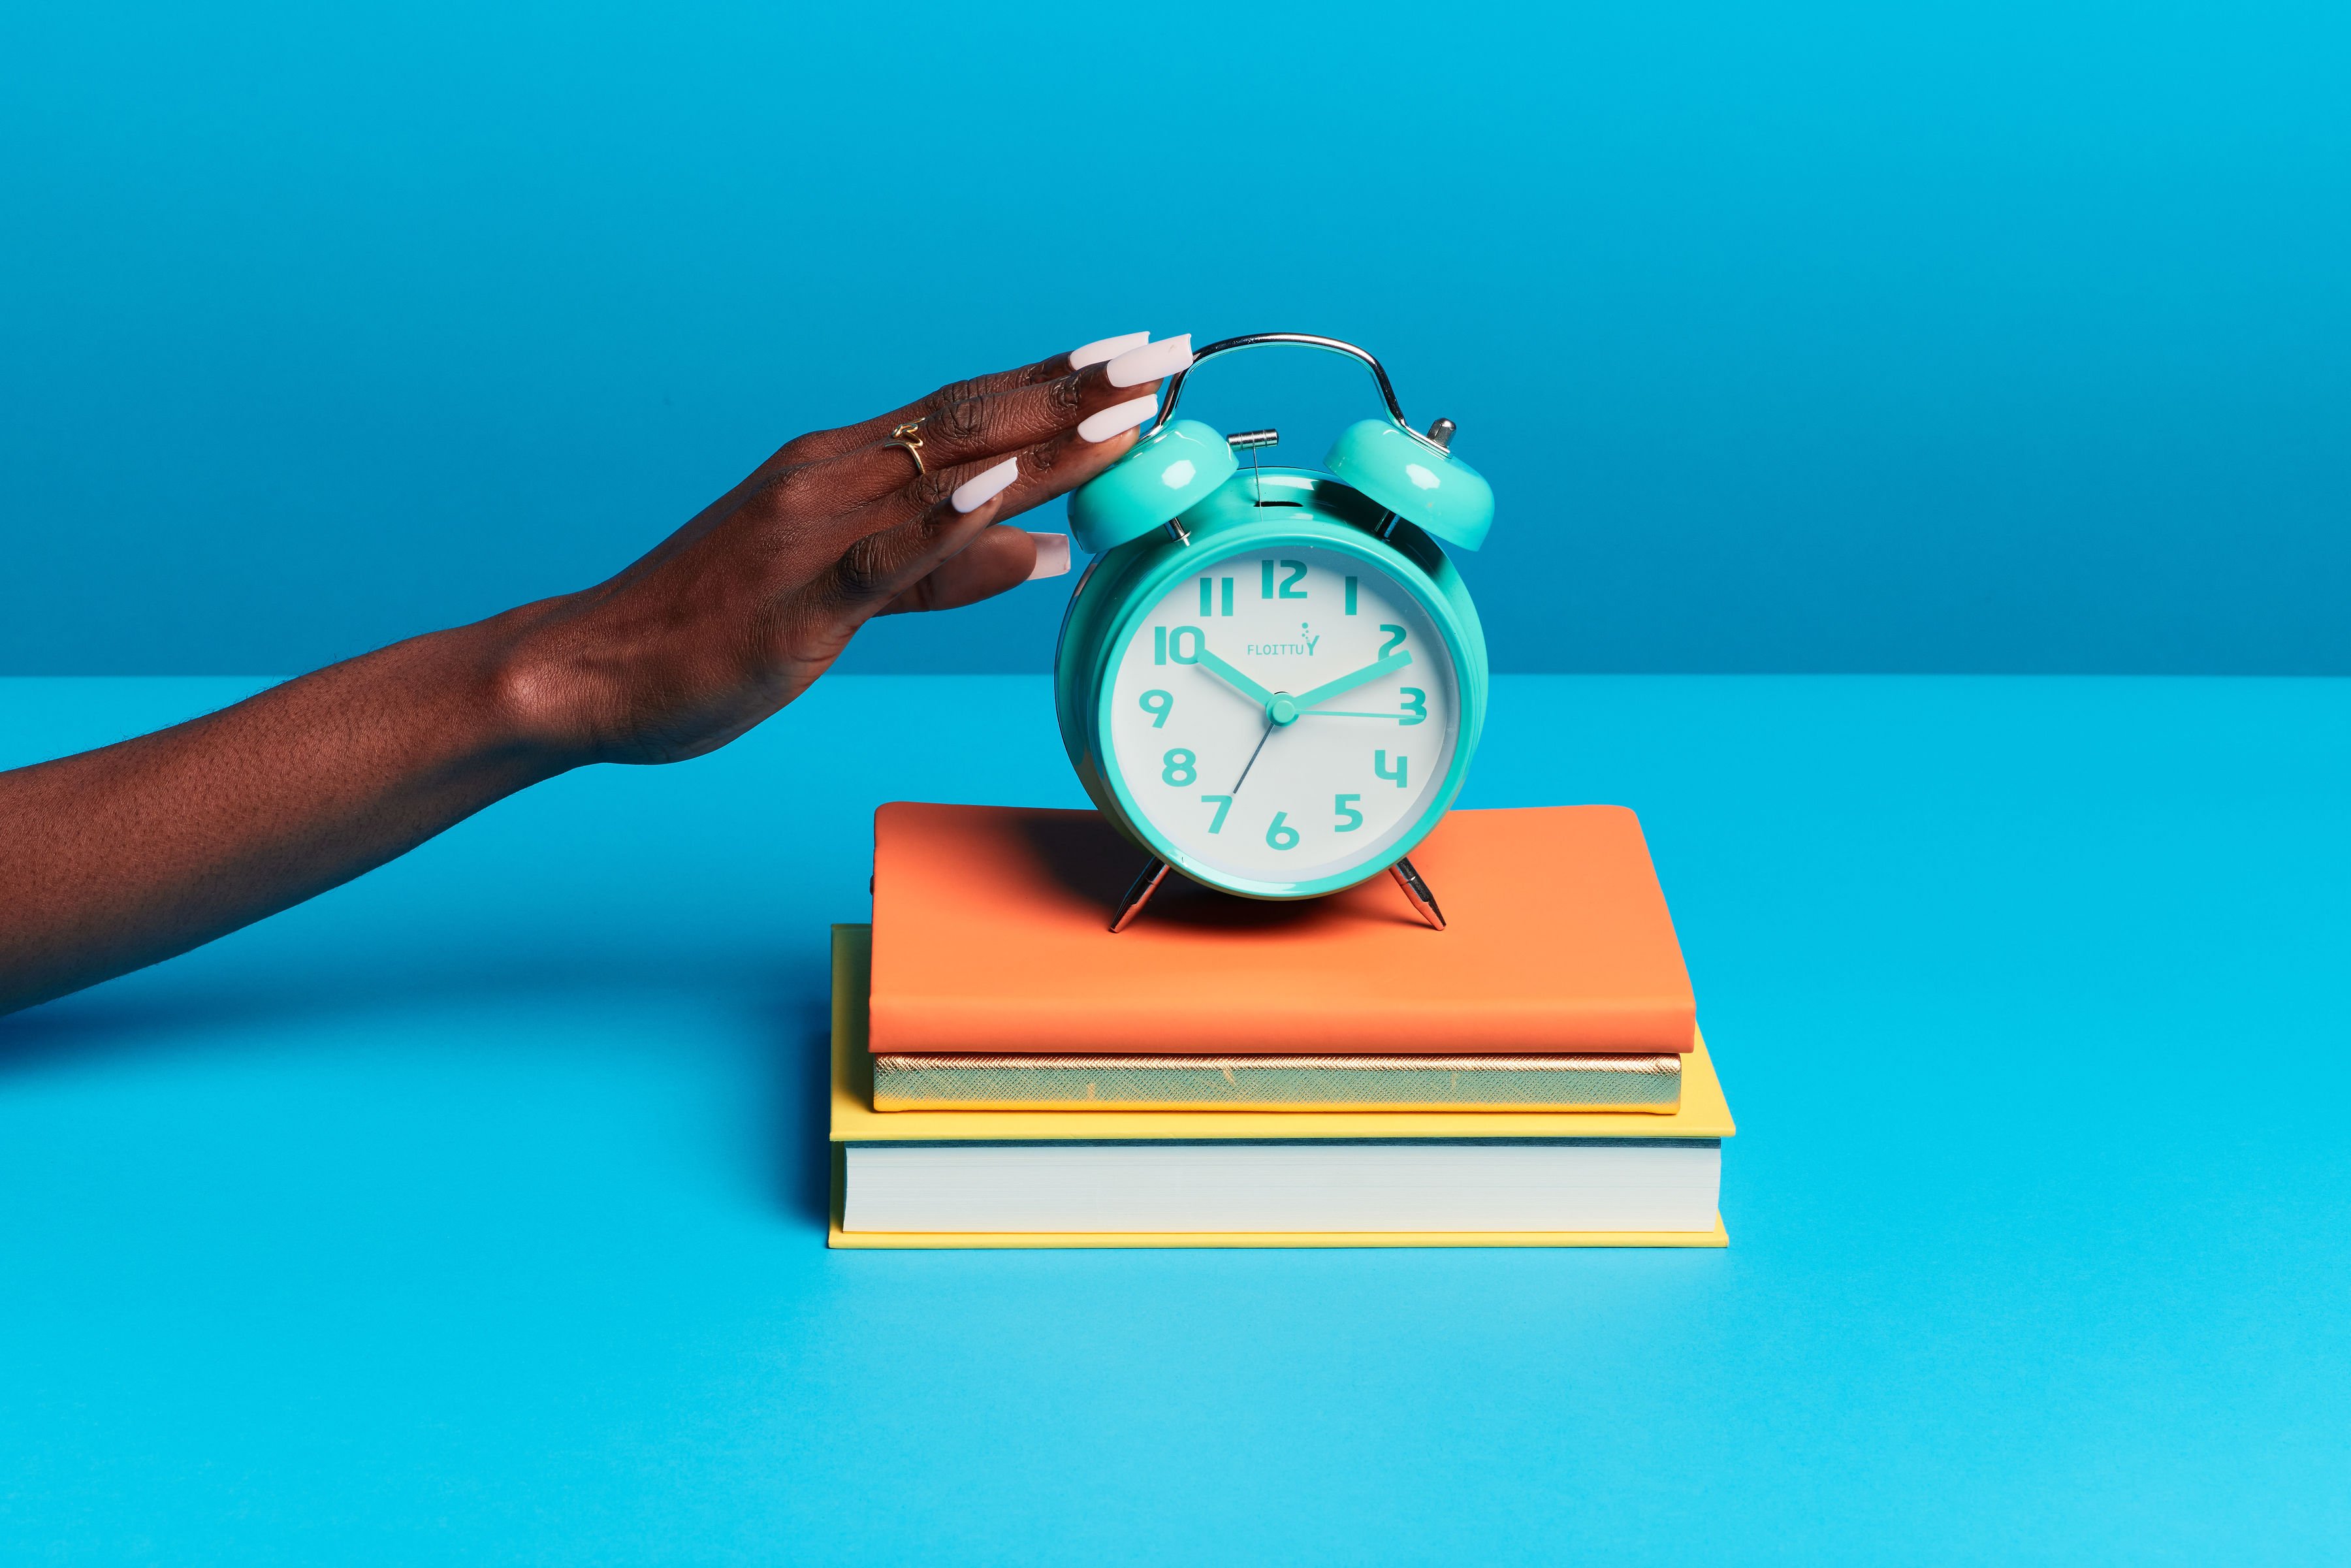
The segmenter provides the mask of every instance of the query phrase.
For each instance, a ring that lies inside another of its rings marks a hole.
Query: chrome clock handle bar
[[[1168,380],[1159,415],[1151,427],[1154,432],[1172,420],[1186,381],[1201,361],[1219,353],[1268,345],[1295,345],[1355,359],[1368,369],[1394,421],[1400,426],[1410,429],[1387,375],[1375,356],[1357,346],[1328,337],[1298,333],[1256,333],[1224,340],[1204,347],[1195,354],[1193,364]]]

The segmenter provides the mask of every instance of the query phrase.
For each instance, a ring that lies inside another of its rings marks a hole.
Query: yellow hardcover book
[[[1346,1141],[1606,1140],[1715,1142],[1733,1135],[1735,1128],[1702,1036],[1685,1060],[1681,1106],[1675,1113],[1442,1113],[1071,1110],[1038,1111],[874,1111],[866,1030],[871,927],[845,925],[833,927],[831,1137],[834,1145],[830,1245],[848,1249],[1035,1249],[1039,1248],[1570,1246],[1722,1247],[1728,1239],[1718,1213],[1710,1228],[1680,1230],[1308,1231],[927,1231],[844,1228],[846,1149],[848,1145],[1090,1144]]]

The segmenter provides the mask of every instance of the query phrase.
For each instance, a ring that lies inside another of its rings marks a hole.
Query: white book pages
[[[1372,1231],[1702,1231],[1716,1224],[1721,1164],[1718,1139],[1071,1143],[852,1144],[847,1147],[843,1229],[927,1232]]]

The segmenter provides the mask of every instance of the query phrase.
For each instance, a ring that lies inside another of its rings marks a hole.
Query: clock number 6
[[[1266,841],[1269,846],[1278,851],[1288,851],[1296,847],[1301,838],[1298,830],[1286,825],[1286,812],[1277,811],[1267,830]]]
[[[1140,694],[1139,704],[1143,710],[1154,716],[1154,728],[1164,727],[1173,706],[1172,695],[1164,689],[1152,689]]]

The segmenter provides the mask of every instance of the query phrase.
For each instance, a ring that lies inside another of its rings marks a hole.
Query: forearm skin
[[[0,1014],[179,954],[366,873],[508,794],[582,760],[536,725],[518,648],[535,612],[528,608],[474,625],[416,638],[288,682],[213,715],[90,752],[0,774]]]

